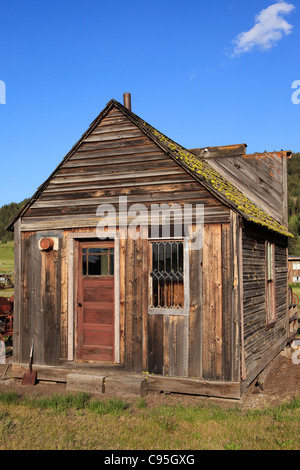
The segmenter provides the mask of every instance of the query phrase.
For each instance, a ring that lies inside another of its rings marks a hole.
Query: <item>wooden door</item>
[[[99,242],[79,242],[78,285],[77,312],[78,312],[77,345],[77,358],[83,360],[114,361],[114,247],[113,242]]]

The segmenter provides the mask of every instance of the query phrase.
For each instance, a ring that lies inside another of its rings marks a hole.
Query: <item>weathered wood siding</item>
[[[268,153],[230,157],[209,158],[208,161],[214,168],[222,174],[254,202],[281,223],[287,226],[287,189],[286,185],[287,171],[287,166],[286,157],[280,152]]]
[[[21,262],[22,278],[20,288],[20,293],[21,301],[19,306],[18,319],[18,323],[20,331],[20,341],[16,353],[19,358],[20,362],[28,362],[30,350],[33,340],[34,346],[33,362],[39,364],[58,365],[60,356],[61,288],[61,267],[60,250],[45,252],[41,252],[38,247],[38,234],[23,232],[22,237]]]
[[[189,288],[190,306],[188,315],[152,314],[148,315],[148,341],[149,359],[148,368],[149,372],[171,376],[185,376],[203,378],[214,380],[239,381],[239,329],[238,308],[239,304],[237,248],[238,243],[238,225],[233,218],[230,224],[208,224],[204,226],[204,241],[202,250],[190,252],[190,281]]]
[[[205,205],[205,215],[207,223],[229,221],[229,209],[219,202],[155,144],[125,116],[118,110],[112,109],[94,130],[82,143],[70,159],[66,161],[36,201],[26,213],[22,220],[23,230],[33,230],[49,228],[69,228],[91,226],[95,223],[96,208],[103,203],[113,204],[118,211],[119,196],[128,196],[128,205],[135,203],[141,203],[148,207],[153,203],[196,203]]]
[[[249,227],[243,231],[243,289],[244,337],[244,356],[246,372],[245,386],[249,384],[268,363],[284,346],[286,342],[287,308],[287,288],[288,284],[287,253],[287,248],[285,240],[278,237],[273,239],[268,235],[269,241],[275,242],[275,273],[276,307],[277,320],[274,326],[270,328],[266,328],[266,289],[265,246],[266,234],[263,232],[252,231]]]
[[[120,284],[120,361],[127,371],[141,372],[146,371],[167,376],[196,377],[214,380],[239,381],[239,314],[238,235],[238,219],[232,213],[230,223],[205,224],[203,245],[202,249],[189,251],[189,312],[184,315],[160,314],[148,314],[148,291],[149,285],[150,241],[146,238],[120,240],[120,257],[119,262]],[[77,303],[69,297],[70,283],[76,282],[76,275],[68,278],[68,236],[91,232],[90,228],[59,231],[43,232],[44,236],[59,236],[58,250],[47,253],[38,250],[38,241],[43,233],[22,232],[22,271],[20,328],[21,334],[20,362],[27,362],[32,339],[35,345],[34,362],[40,364],[57,365],[60,359],[68,359],[68,331],[70,327],[76,329],[76,307],[74,311],[73,325],[68,325],[68,302]],[[76,360],[76,331],[75,334],[75,356]],[[148,227],[141,228],[148,233]],[[76,285],[73,291],[75,296]]]
[[[172,376],[186,376],[218,380],[239,381],[239,349],[238,326],[239,297],[238,260],[238,225],[236,216],[217,200],[135,126],[125,115],[113,108],[88,137],[83,142],[69,160],[65,162],[39,197],[22,218],[20,226],[23,233],[22,257],[22,271],[23,275],[21,325],[22,336],[20,361],[26,361],[32,337],[36,338],[36,361],[42,364],[57,364],[60,359],[67,359],[70,346],[69,331],[74,328],[74,356],[76,360],[76,310],[74,306],[74,325],[70,325],[69,307],[76,297],[70,298],[70,292],[76,293],[76,287],[70,291],[70,283],[76,282],[69,268],[68,233],[95,231],[97,223],[96,210],[100,203],[113,204],[118,212],[119,196],[127,196],[127,204],[143,203],[148,209],[152,203],[183,204],[203,204],[205,220],[203,249],[189,253],[189,311],[186,315],[148,314],[149,262],[149,239],[120,239],[119,253],[120,293],[119,315],[120,361],[128,371],[145,371]],[[59,251],[47,253],[40,252],[37,247],[37,238],[48,230],[59,231]]]

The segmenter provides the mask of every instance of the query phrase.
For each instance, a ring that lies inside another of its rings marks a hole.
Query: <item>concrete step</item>
[[[92,394],[103,394],[105,390],[104,389],[104,381],[106,377],[104,376],[93,374],[89,374],[71,373],[67,375],[66,387],[68,391],[78,391],[87,393]]]

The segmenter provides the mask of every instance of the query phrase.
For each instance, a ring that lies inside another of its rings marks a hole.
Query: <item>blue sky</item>
[[[0,136],[1,180],[0,205],[19,201],[32,196],[111,98],[122,102],[124,92],[132,93],[132,110],[156,128],[187,148],[247,143],[247,153],[285,149],[299,152],[300,106],[292,103],[292,83],[300,78],[299,62],[300,42],[300,6],[298,1],[230,0],[130,0],[126,1],[78,0],[15,0],[0,2],[0,48],[1,52],[0,73]],[[6,92],[3,98],[3,83]]]

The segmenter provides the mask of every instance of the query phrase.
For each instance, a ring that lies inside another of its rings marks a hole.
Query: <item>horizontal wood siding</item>
[[[243,285],[244,339],[244,353],[246,373],[246,384],[249,384],[258,374],[268,362],[268,358],[274,357],[282,348],[285,344],[286,338],[287,304],[287,278],[288,272],[287,268],[286,245],[284,240],[270,238],[270,241],[275,242],[275,265],[276,307],[277,320],[274,326],[270,328],[266,328],[266,295],[265,278],[266,274],[265,263],[265,236],[249,230],[243,230],[242,244],[243,244]]]
[[[125,116],[118,110],[112,109],[94,130],[90,136],[85,139],[69,160],[65,162],[46,188],[23,217],[23,229],[34,230],[34,227],[46,226],[50,222],[58,228],[62,227],[69,228],[68,223],[74,226],[80,226],[80,219],[95,218],[97,206],[103,203],[113,204],[118,212],[119,196],[127,196],[129,205],[140,202],[149,208],[152,203],[204,204],[207,221],[228,221],[230,211],[218,201],[145,135]],[[81,226],[85,226],[84,219]]]

